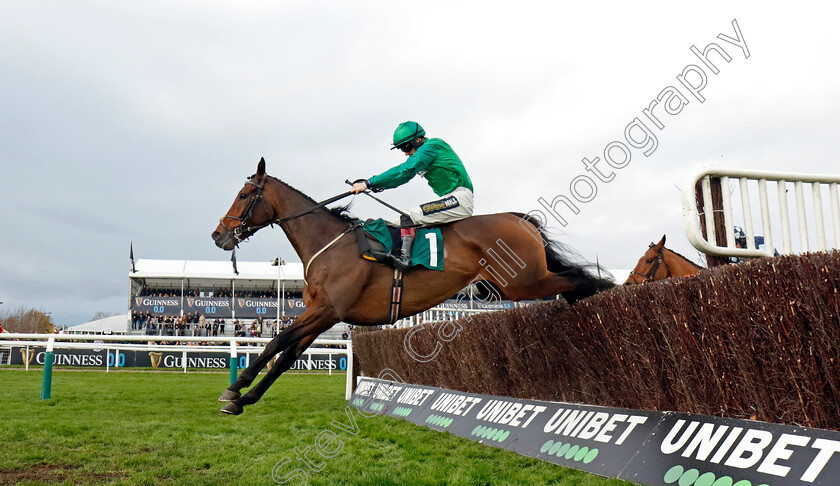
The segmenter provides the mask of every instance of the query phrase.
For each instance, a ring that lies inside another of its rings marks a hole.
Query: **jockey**
[[[742,228],[735,226],[734,231],[735,244],[736,248],[747,248],[747,238],[745,233]],[[763,236],[755,236],[754,239],[756,249],[765,250],[765,242]],[[730,257],[730,263],[738,263],[741,261],[746,261],[754,258],[738,257]],[[774,247],[774,256],[779,256],[778,252]]]
[[[357,194],[367,189],[378,190],[394,188],[404,184],[418,174],[425,179],[439,199],[406,209],[407,217],[401,216],[400,220],[402,244],[401,257],[394,260],[395,265],[404,271],[410,266],[411,247],[415,236],[415,226],[441,224],[455,221],[469,217],[473,212],[473,186],[461,160],[447,143],[438,138],[426,138],[424,129],[416,122],[408,121],[399,125],[394,133],[392,150],[396,148],[401,150],[408,158],[405,162],[369,179],[356,181],[353,185],[352,192]]]

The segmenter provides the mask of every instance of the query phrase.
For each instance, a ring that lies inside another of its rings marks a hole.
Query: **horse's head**
[[[249,177],[244,186],[238,193],[232,205],[225,216],[220,219],[220,223],[211,235],[217,246],[225,250],[232,250],[240,242],[246,239],[262,228],[269,225],[276,220],[275,210],[264,200],[263,193],[264,186],[267,178],[264,158],[261,158],[255,174]]]
[[[639,260],[637,264],[630,274],[624,285],[629,285],[640,284],[659,279],[664,277],[657,278],[657,273],[661,266],[664,256],[664,247],[666,238],[664,234],[662,238],[658,243],[651,243],[648,249],[645,253]]]

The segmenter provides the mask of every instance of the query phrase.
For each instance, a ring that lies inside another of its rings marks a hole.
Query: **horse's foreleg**
[[[258,374],[273,357],[287,346],[289,341],[296,340],[294,336],[296,328],[290,327],[272,339],[267,345],[263,352],[253,361],[249,365],[223,393],[220,397],[218,401],[229,401],[234,400],[240,397],[240,389],[251,385],[251,384]]]
[[[244,406],[252,404],[258,401],[270,386],[282,373],[290,368],[298,357],[303,353],[322,332],[332,326],[337,321],[312,314],[303,314],[292,327],[271,341],[264,351],[223,394],[220,400],[232,402],[223,408],[222,412],[237,415],[241,413]],[[251,384],[257,375],[273,356],[282,351],[282,357],[255,386],[241,397],[238,390]]]
[[[238,393],[240,389],[250,386],[259,373],[273,357],[288,347],[290,343],[297,342],[302,334],[301,326],[293,326],[285,330],[273,338],[266,346],[263,352],[253,361],[249,365],[237,378],[226,391],[231,391],[237,393],[236,399],[239,397]],[[303,316],[298,321],[305,320]]]
[[[278,360],[259,382],[246,393],[223,408],[222,411],[228,413],[238,414],[242,412],[242,407],[253,404],[260,400],[263,395],[282,373],[289,369],[300,356],[310,345],[317,338],[318,334],[306,335],[297,343],[290,344]]]

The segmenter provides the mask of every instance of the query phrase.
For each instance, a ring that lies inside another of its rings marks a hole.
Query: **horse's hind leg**
[[[575,288],[574,284],[565,278],[550,272],[548,272],[537,280],[530,281],[526,284],[521,284],[515,279],[508,285],[501,288],[507,298],[515,301],[548,297],[569,292]]]

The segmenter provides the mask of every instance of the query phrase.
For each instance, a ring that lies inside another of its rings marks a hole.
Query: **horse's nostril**
[[[211,238],[214,240],[218,240],[219,239],[221,235],[219,231],[215,231],[211,234]]]

